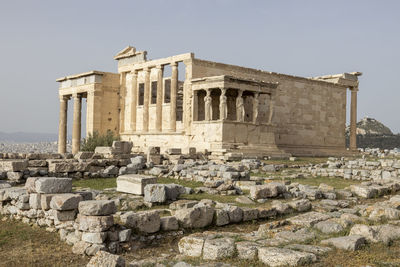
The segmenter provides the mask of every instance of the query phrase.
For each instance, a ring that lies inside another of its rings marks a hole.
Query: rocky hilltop
[[[391,149],[400,147],[400,134],[393,134],[389,127],[385,126],[384,124],[373,118],[365,117],[357,123],[357,146],[360,148],[372,148]],[[346,143],[348,147],[349,141],[349,134],[350,130],[348,125],[346,128]]]

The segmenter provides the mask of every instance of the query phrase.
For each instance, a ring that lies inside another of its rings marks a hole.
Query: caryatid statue
[[[257,121],[258,116],[259,102],[259,93],[254,93],[253,102],[253,123],[256,123]]]
[[[226,89],[221,89],[220,104],[219,106],[220,110],[220,119],[223,120],[227,119],[227,98],[225,94],[226,94]]]
[[[238,91],[238,95],[236,99],[236,107],[237,121],[243,122],[244,121],[245,113],[243,97],[242,96],[243,92],[244,91],[240,90]]]
[[[212,119],[212,107],[211,103],[212,99],[210,95],[211,91],[209,90],[206,91],[206,96],[204,97],[205,107],[205,120],[208,121]]]

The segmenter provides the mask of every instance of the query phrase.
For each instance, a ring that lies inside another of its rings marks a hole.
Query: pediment
[[[114,58],[116,60],[117,60],[128,57],[134,56],[136,52],[136,48],[131,46],[128,46],[119,52],[117,54]]]

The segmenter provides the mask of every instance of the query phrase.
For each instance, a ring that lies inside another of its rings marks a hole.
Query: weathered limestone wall
[[[287,152],[295,154],[318,154],[331,153],[334,151],[343,152],[345,148],[346,99],[346,88],[325,82],[317,81],[304,78],[256,70],[242,67],[207,61],[197,59],[193,59],[193,63],[192,68],[193,78],[198,78],[219,75],[232,75],[244,78],[270,81],[279,83],[276,97],[274,114],[272,122],[276,125],[277,129],[276,144]],[[260,117],[265,119],[265,113],[268,109],[268,102],[266,98],[260,98]]]

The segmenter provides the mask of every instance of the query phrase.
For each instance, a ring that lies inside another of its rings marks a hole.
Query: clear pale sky
[[[56,78],[72,74],[93,70],[117,72],[117,66],[112,56],[128,45],[134,46],[139,50],[147,50],[149,58],[153,59],[194,51],[196,57],[221,62],[306,77],[357,71],[364,72],[360,79],[360,89],[358,97],[358,119],[367,116],[375,118],[387,125],[396,133],[400,132],[400,90],[399,86],[400,56],[400,1],[371,1],[367,0],[351,1],[256,1],[214,0],[192,1],[188,0],[108,1],[39,1],[0,1],[0,131],[9,132],[20,131],[58,133],[59,106]],[[69,113],[69,132],[72,126],[70,108]]]

